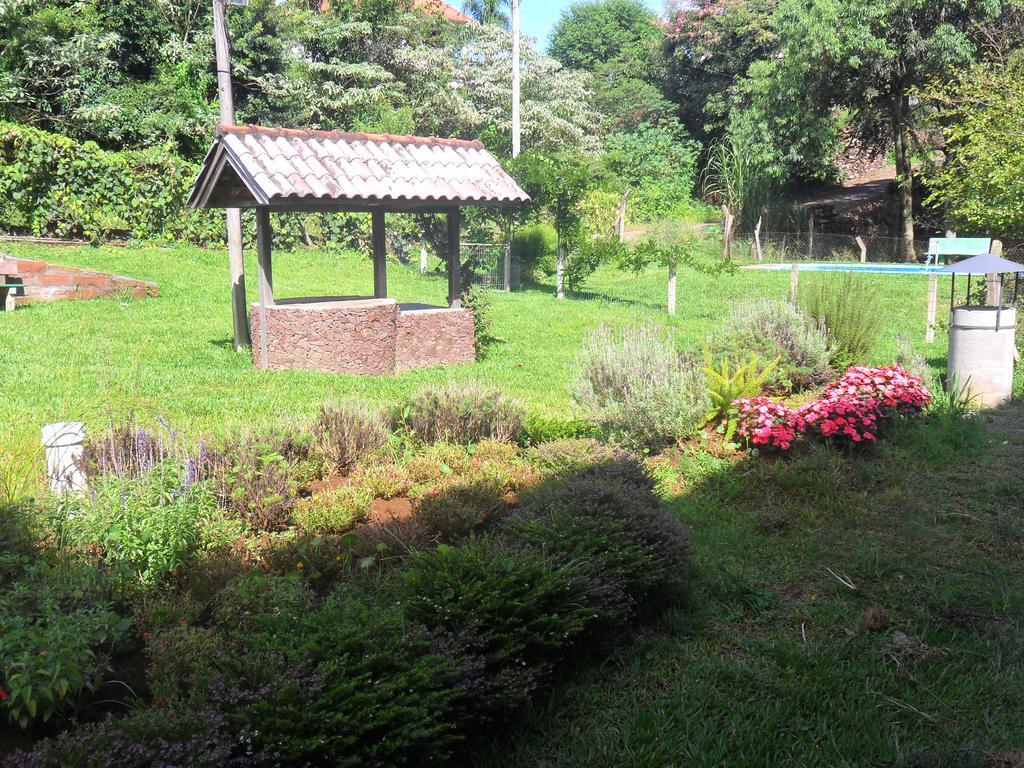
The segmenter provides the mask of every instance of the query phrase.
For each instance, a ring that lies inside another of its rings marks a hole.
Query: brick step
[[[130,293],[133,298],[152,297],[157,295],[158,287],[156,283],[118,275],[0,254],[0,283],[17,283],[24,287],[12,289],[16,306],[34,302],[67,299],[89,299],[101,297],[119,297]]]

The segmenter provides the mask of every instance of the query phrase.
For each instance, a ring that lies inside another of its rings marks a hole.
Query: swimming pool
[[[901,274],[943,274],[940,266],[917,264],[854,263],[832,263],[800,262],[798,266],[799,271],[820,272],[851,272]],[[771,264],[756,264],[743,266],[742,269],[780,271],[788,271],[792,269],[793,263],[775,263]]]

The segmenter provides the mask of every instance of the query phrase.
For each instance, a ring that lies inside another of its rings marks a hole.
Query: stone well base
[[[473,317],[470,310],[410,304],[400,305],[393,299],[372,299],[357,297],[284,299],[266,308],[268,365],[262,365],[261,312],[257,302],[250,306],[254,364],[258,367],[303,369],[352,374],[389,375],[417,368],[475,361]]]

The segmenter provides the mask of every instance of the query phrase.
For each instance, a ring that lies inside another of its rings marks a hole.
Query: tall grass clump
[[[40,487],[44,460],[42,447],[36,433],[31,430],[11,435],[4,444],[0,444],[0,505],[13,505],[35,495]]]
[[[884,315],[876,292],[850,273],[839,273],[811,283],[801,302],[802,309],[822,327],[826,329],[834,349],[832,362],[841,368],[868,361],[868,356],[878,340],[884,321]]]
[[[648,324],[616,331],[602,325],[586,337],[577,362],[578,372],[574,388],[576,399],[594,412],[602,427],[629,443],[653,447],[691,436],[701,427],[711,406],[705,379],[698,363],[680,355],[671,337],[659,332],[653,325]]]
[[[443,386],[431,386],[420,390],[413,395],[402,410],[400,420],[404,427],[425,443],[447,442],[458,444],[474,443],[486,439],[514,442],[522,432],[523,411],[520,405],[498,390],[477,384],[450,383]]]

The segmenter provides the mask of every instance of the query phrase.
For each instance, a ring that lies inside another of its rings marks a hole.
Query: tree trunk
[[[668,281],[668,292],[667,296],[668,314],[673,317],[676,313],[677,283],[676,264],[673,262],[668,265],[669,272]]]
[[[914,239],[913,197],[914,181],[911,153],[911,141],[905,117],[909,106],[902,86],[899,86],[895,99],[893,124],[900,224],[899,236],[902,240],[902,255],[904,261],[911,262],[915,260]]]
[[[564,299],[564,276],[566,265],[566,249],[564,244],[559,243],[557,247],[556,280],[556,299]]]

